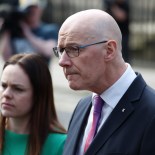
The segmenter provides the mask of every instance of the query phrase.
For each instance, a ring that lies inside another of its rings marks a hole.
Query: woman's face
[[[6,117],[19,118],[17,119],[24,118],[29,118],[33,103],[33,91],[32,86],[29,79],[27,75],[22,68],[18,65],[8,65],[3,71],[2,73],[0,87],[0,106],[2,115]]]

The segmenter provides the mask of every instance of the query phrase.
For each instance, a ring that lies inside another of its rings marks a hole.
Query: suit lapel
[[[91,105],[91,97],[89,97],[80,102],[76,109],[79,109],[76,111],[78,111],[74,117],[74,120],[71,121],[76,123],[74,125],[73,123],[70,127],[73,132],[72,131],[72,135],[69,135],[72,137],[69,142],[72,146],[71,146],[68,148],[70,153],[68,154],[76,154],[78,147],[79,149],[79,144],[85,128],[88,117],[91,107],[92,103]],[[77,108],[80,107],[80,109]],[[67,147],[67,144],[66,145]]]
[[[123,123],[133,111],[134,110],[132,106],[130,106],[132,105],[128,103],[126,104],[122,104],[125,106],[117,106],[116,108],[109,117],[107,121],[106,121],[104,125],[99,132],[92,143],[89,149],[88,150],[87,155],[95,155],[95,154],[110,137]],[[125,112],[124,110],[125,108]]]
[[[88,149],[86,153],[86,155],[95,155],[98,151],[106,142],[112,135],[128,118],[134,111],[134,108],[133,103],[139,99],[143,90],[146,85],[146,83],[145,83],[140,75],[139,74],[128,90],[125,94],[112,112],[107,120],[97,135],[94,139],[92,143]]]

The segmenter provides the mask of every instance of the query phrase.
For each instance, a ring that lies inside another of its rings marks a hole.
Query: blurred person
[[[21,0],[10,0],[12,1],[8,0],[0,0],[0,5],[7,4],[14,6],[19,6],[19,1]]]
[[[42,14],[43,12],[43,8],[37,4],[33,4],[26,7],[25,11],[26,13],[25,20],[26,21],[22,23],[22,29],[27,40],[31,43],[32,47],[37,50],[40,54],[42,54],[45,59],[47,63],[49,63],[51,59],[51,49],[56,45],[58,36],[58,25],[53,23],[52,24],[48,24],[41,21]]]
[[[121,50],[122,48],[122,35],[118,25],[112,16],[101,10],[91,9],[87,10],[81,11],[72,15],[65,20],[60,29],[58,37],[58,46],[53,49],[57,57],[59,57],[59,65],[63,68],[64,74],[69,83],[69,87],[74,90],[87,90],[93,92],[88,96],[81,99],[76,107],[69,124],[67,138],[64,149],[63,155],[105,155],[109,154],[130,155],[154,155],[155,153],[155,104],[155,90],[148,86],[142,77],[140,73],[134,71],[130,64],[125,62],[122,56]]]
[[[13,26],[12,25],[12,22],[11,25],[9,21],[8,23],[8,19],[10,15],[10,12],[12,12],[12,8],[11,5],[7,4],[4,4],[0,5],[0,49],[1,55],[5,61],[6,60],[10,57],[11,50],[10,39],[9,25]]]
[[[42,57],[37,54],[16,54],[6,61],[4,65],[1,77],[0,94],[0,105],[1,109],[0,126],[0,154],[3,155],[50,155],[61,155],[66,137],[65,130],[58,120],[55,108],[54,102],[52,81],[50,72],[47,65],[43,60]]]
[[[1,17],[3,20],[2,26],[0,31],[1,43],[1,50],[2,56],[4,60],[5,61],[14,54],[19,53],[19,52],[17,49],[16,40],[20,40],[18,42],[18,44],[22,42],[22,47],[20,52],[32,52],[32,48],[28,48],[30,47],[30,43],[26,41],[26,40],[22,31],[21,24],[22,20],[23,22],[25,17],[25,12],[17,7],[13,7],[9,5],[5,4],[1,6],[0,7],[0,13]]]
[[[3,34],[4,34],[2,38],[6,38],[5,41],[3,56],[5,61],[12,55],[14,54],[21,53],[30,53],[34,52],[39,54],[43,56],[48,65],[50,62],[52,57],[51,54],[51,50],[56,44],[57,40],[58,26],[55,24],[46,24],[41,21],[42,13],[42,9],[39,5],[35,4],[29,6],[24,9],[17,8],[13,8],[8,17],[3,25],[3,29],[5,30]],[[10,48],[8,50],[8,44]]]
[[[129,0],[103,0],[105,5],[106,10],[109,14],[113,16],[114,20],[115,19],[121,30],[123,39],[122,40],[122,51],[123,57],[127,63],[128,62],[131,63],[131,54],[129,45],[130,33],[129,27],[130,25],[130,11]]]

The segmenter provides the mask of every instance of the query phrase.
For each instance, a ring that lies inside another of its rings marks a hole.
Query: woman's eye
[[[6,88],[8,86],[6,84],[2,83],[1,86],[2,88]]]
[[[18,87],[13,88],[17,91],[23,91],[23,89]]]

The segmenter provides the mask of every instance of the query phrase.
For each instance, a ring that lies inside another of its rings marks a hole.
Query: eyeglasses
[[[65,51],[67,55],[71,58],[78,57],[80,52],[80,49],[86,48],[86,47],[98,44],[105,43],[108,41],[100,41],[102,42],[98,42],[90,44],[79,46],[72,46],[63,48],[55,47],[53,49],[55,56],[60,58],[62,55],[64,51]]]

